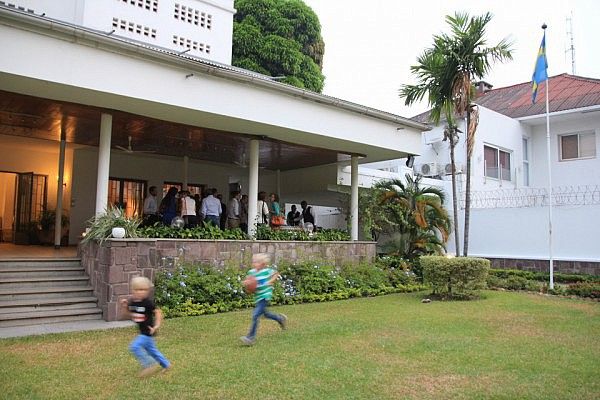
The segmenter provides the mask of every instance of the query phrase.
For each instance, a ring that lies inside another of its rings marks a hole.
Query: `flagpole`
[[[546,77],[546,132],[547,151],[548,171],[548,233],[549,255],[549,272],[550,278],[549,285],[550,289],[554,289],[554,277],[552,241],[552,223],[553,193],[552,189],[551,156],[551,143],[550,134],[549,111],[549,78]],[[544,31],[544,37],[547,26],[545,23],[541,26]]]

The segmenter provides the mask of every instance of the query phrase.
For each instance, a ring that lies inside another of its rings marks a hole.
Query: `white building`
[[[420,133],[428,127],[406,118],[286,85],[255,73],[230,66],[233,10],[231,0],[73,0],[55,1],[13,0],[0,2],[0,216],[4,241],[25,240],[29,223],[35,223],[42,209],[57,210],[69,216],[69,244],[78,243],[87,219],[114,203],[124,206],[129,214],[139,214],[143,197],[149,185],[164,189],[174,185],[197,192],[204,187],[214,187],[226,195],[234,185],[255,200],[259,190],[279,193],[282,203],[298,203],[305,199],[312,205],[339,207],[337,196],[331,189],[338,183],[338,169],[348,166],[357,182],[359,163],[396,159],[420,152]],[[357,240],[357,211],[358,183],[352,186],[352,235]],[[256,201],[249,201],[249,215],[255,215]],[[60,228],[53,243],[60,244]]]
[[[234,13],[233,0],[62,0],[58,1],[40,0],[12,0],[0,1],[0,5],[37,15],[74,24],[112,35],[142,42],[154,47],[160,47],[178,52],[182,52],[208,60],[231,65],[233,17]]]
[[[486,91],[474,101],[479,105],[480,115],[471,167],[471,212],[468,254],[495,259],[496,265],[533,267],[537,259],[540,265],[546,265],[549,257],[548,228],[548,165],[545,110],[545,85],[540,86],[536,103],[531,104],[531,84],[527,83],[491,90],[488,84],[482,82],[479,87]],[[550,113],[550,168],[552,177],[553,207],[553,256],[559,268],[566,270],[598,273],[600,269],[600,250],[596,244],[600,215],[600,80],[563,74],[550,78],[549,87]],[[443,140],[443,123],[422,135],[421,155],[414,160],[414,172],[426,176],[425,184],[443,186],[451,194],[448,183],[451,172],[448,143]],[[466,144],[462,133],[455,149],[458,175],[461,253],[463,248]],[[391,170],[404,166],[404,159],[377,163],[369,167]],[[429,114],[424,113],[413,119],[426,124]],[[466,133],[465,120],[459,120],[459,129]],[[452,208],[451,199],[447,205]]]

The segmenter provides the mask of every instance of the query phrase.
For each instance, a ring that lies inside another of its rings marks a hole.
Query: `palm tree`
[[[466,13],[457,13],[453,16],[446,16],[446,21],[451,29],[452,35],[444,33],[434,36],[434,46],[425,50],[417,60],[418,64],[410,68],[419,81],[416,85],[404,85],[400,91],[400,96],[405,98],[405,104],[410,105],[422,99],[428,93],[428,103],[431,108],[430,119],[435,125],[439,124],[441,117],[445,118],[447,125],[445,132],[445,140],[449,140],[451,156],[456,255],[460,255],[457,224],[458,224],[454,152],[458,130],[455,122],[455,116],[463,116],[466,112],[467,122],[467,179],[465,213],[464,255],[468,255],[468,234],[470,214],[470,159],[472,154],[477,121],[474,117],[476,110],[472,103],[473,97],[473,79],[482,79],[491,68],[493,62],[512,59],[511,43],[506,39],[501,40],[498,44],[492,47],[486,47],[485,30],[492,17],[490,13],[479,16],[471,17]]]
[[[443,204],[445,198],[443,191],[432,187],[420,187],[421,176],[414,179],[407,174],[405,183],[398,179],[381,181],[374,185],[377,194],[374,206],[384,208],[388,221],[392,222],[392,232],[395,239],[392,244],[405,256],[412,258],[424,254],[439,253],[445,249],[445,243],[448,239],[451,228],[450,220]]]

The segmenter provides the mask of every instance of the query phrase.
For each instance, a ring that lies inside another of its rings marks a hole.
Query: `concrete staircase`
[[[6,327],[98,319],[102,319],[102,311],[97,306],[97,299],[93,295],[92,287],[79,259],[65,259],[0,260],[0,327]]]

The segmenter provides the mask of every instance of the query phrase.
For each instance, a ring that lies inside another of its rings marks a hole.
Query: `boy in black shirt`
[[[148,278],[142,277],[134,277],[131,282],[132,294],[131,299],[121,299],[122,306],[127,308],[133,321],[137,323],[141,332],[130,344],[129,349],[133,353],[140,363],[143,369],[140,373],[140,377],[148,375],[155,370],[155,362],[158,362],[163,369],[165,371],[171,368],[171,364],[160,352],[156,347],[153,336],[161,325],[162,319],[162,314],[160,309],[156,308],[153,301],[149,297],[150,290],[152,287],[152,283]]]

